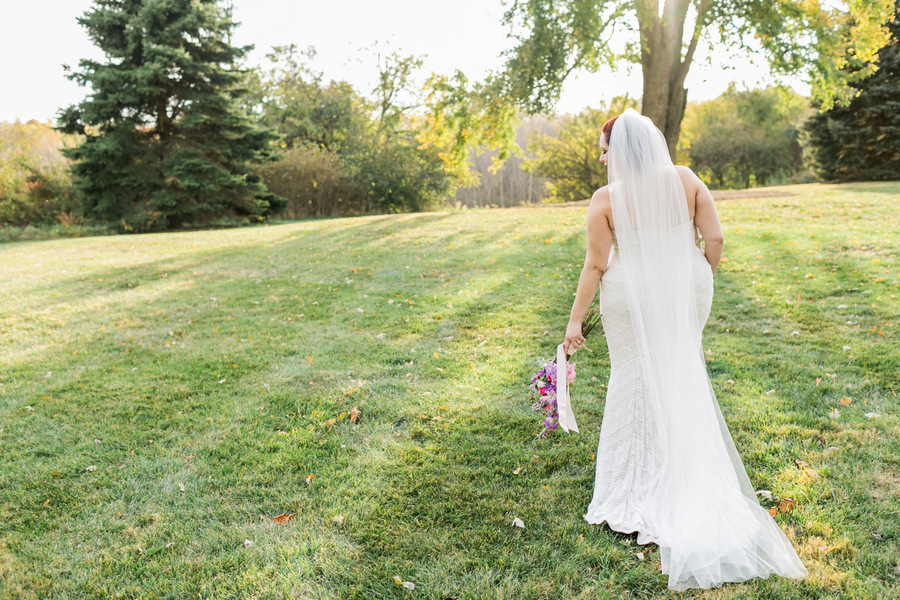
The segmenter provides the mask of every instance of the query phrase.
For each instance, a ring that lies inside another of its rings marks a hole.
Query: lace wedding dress
[[[609,149],[611,197],[615,226],[613,255],[601,281],[602,322],[609,349],[611,369],[598,448],[594,494],[584,519],[624,533],[638,532],[638,544],[655,543],[660,547],[662,567],[672,589],[707,588],[774,574],[798,579],[808,574],[788,539],[758,501],[721,414],[707,374],[700,336],[710,311],[713,293],[713,274],[697,241],[695,225],[689,218],[680,179],[671,164],[662,134],[644,117],[630,109],[616,121]]]

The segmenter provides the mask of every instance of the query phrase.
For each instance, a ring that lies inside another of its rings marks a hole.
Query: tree
[[[72,222],[75,205],[68,160],[61,153],[61,149],[73,145],[74,137],[63,135],[48,124],[31,121],[24,123],[17,121],[13,123],[0,122],[0,226],[10,225],[17,226]]]
[[[812,117],[806,126],[813,160],[821,176],[828,180],[841,181],[864,180],[900,180],[900,68],[900,3],[898,1],[894,18],[890,24],[891,42],[879,52],[876,63],[879,70],[852,86],[860,93],[845,107],[836,107]]]
[[[535,157],[526,163],[526,169],[550,180],[547,185],[552,200],[563,202],[590,198],[596,189],[606,184],[607,175],[606,169],[600,162],[599,134],[606,121],[630,107],[636,107],[636,101],[627,97],[617,97],[607,106],[596,109],[588,109],[574,116],[570,115],[562,118],[562,127],[556,136],[539,134],[534,137],[528,149]]]
[[[776,87],[758,90],[737,91],[733,85],[718,98],[689,106],[684,122],[683,142],[690,160],[690,165],[706,181],[719,189],[732,188],[745,188],[786,179],[803,167],[803,153],[799,139],[800,125],[810,110],[807,100],[787,89]]]
[[[245,99],[245,106],[281,135],[280,162],[262,167],[259,171],[266,183],[290,200],[289,216],[331,216],[347,214],[420,210],[432,205],[449,194],[454,179],[445,169],[435,146],[420,143],[418,137],[425,126],[424,118],[412,111],[421,104],[419,92],[413,81],[415,72],[421,65],[421,59],[396,53],[378,54],[378,82],[368,99],[359,93],[347,82],[327,80],[310,65],[316,53],[312,47],[300,53],[294,45],[274,48],[268,56],[272,64],[267,70],[255,72],[251,78],[252,93]]]
[[[234,26],[229,10],[219,6],[216,0],[96,0],[93,8],[78,20],[98,47],[106,54],[106,61],[80,60],[79,69],[68,77],[92,89],[87,99],[63,111],[59,117],[61,130],[85,135],[84,142],[66,153],[75,163],[72,170],[84,215],[119,224],[126,231],[147,231],[213,223],[227,217],[245,220],[258,220],[284,205],[283,200],[267,192],[260,179],[251,172],[251,166],[265,159],[271,134],[255,125],[239,107],[245,74],[234,65],[251,47],[234,47],[228,42]]]
[[[515,0],[504,17],[519,45],[510,51],[504,72],[497,78],[507,94],[530,112],[548,112],[557,101],[564,81],[574,71],[581,69],[593,72],[604,66],[615,66],[624,61],[640,64],[643,76],[642,111],[663,131],[673,157],[688,96],[684,84],[700,40],[746,49],[754,38],[776,73],[806,72],[821,102],[826,106],[835,100],[846,103],[850,93],[845,83],[870,74],[871,68],[864,66],[888,40],[883,24],[889,18],[893,0],[850,0],[843,11],[822,0],[665,0],[661,11],[659,0]],[[620,31],[631,35],[624,48],[614,49],[612,43]],[[853,72],[843,68],[848,65],[860,66]]]
[[[286,147],[306,144],[338,152],[360,141],[370,121],[368,114],[374,109],[349,83],[342,81],[325,81],[323,73],[315,70],[309,65],[317,55],[314,47],[301,51],[294,45],[274,46],[266,56],[269,61],[269,69],[254,69],[249,72],[248,93],[243,99],[243,107],[259,116],[264,123],[278,133]]]

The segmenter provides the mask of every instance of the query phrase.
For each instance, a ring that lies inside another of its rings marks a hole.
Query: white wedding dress
[[[720,412],[707,374],[700,336],[711,309],[714,277],[696,238],[694,223],[688,219],[683,187],[668,156],[662,136],[648,120],[631,109],[616,121],[610,145],[611,196],[615,226],[613,253],[600,285],[602,322],[609,349],[611,369],[598,448],[594,494],[584,518],[591,524],[607,523],[611,529],[625,533],[638,532],[638,543],[657,543],[663,568],[672,589],[707,588],[775,574],[796,579],[808,575],[792,546],[767,511],[760,506]],[[627,141],[642,140],[656,151],[660,168],[646,166],[648,152],[623,147]],[[636,162],[613,164],[629,151]]]

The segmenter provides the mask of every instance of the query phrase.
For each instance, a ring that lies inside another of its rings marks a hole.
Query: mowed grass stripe
[[[549,358],[562,335],[584,255],[584,206],[416,214],[301,222],[246,229],[15,243],[0,246],[0,441],[0,598],[245,598],[669,598],[653,548],[640,560],[634,538],[585,524],[581,516],[590,498],[608,366],[602,335],[579,354],[574,403],[582,433],[543,440],[524,385],[542,357]],[[900,450],[897,403],[898,184],[780,187],[781,196],[720,201],[727,256],[717,276],[715,305],[703,339],[716,392],[754,485],[780,498],[796,499],[797,508],[777,516],[813,573],[802,583],[771,579],[690,595],[713,598],[885,598],[899,596]],[[395,585],[394,576],[416,584],[412,592]],[[281,513],[296,515],[287,524],[271,521]]]

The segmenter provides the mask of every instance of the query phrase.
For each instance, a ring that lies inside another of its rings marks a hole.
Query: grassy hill
[[[701,593],[670,594],[657,570],[658,550],[638,548],[633,537],[586,524],[582,517],[591,495],[608,364],[604,339],[598,333],[578,355],[572,402],[582,433],[539,440],[540,418],[530,411],[527,378],[561,341],[583,257],[585,207],[532,208],[368,217],[219,231],[26,242],[0,245],[0,598],[770,598],[900,598],[900,430],[898,371],[900,184],[780,187],[778,196],[723,200],[718,205],[726,236],[725,259],[716,277],[716,299],[704,339],[710,376],[754,486],[773,493],[766,508],[794,499],[797,506],[776,516],[812,573],[806,581],[762,580]]]

